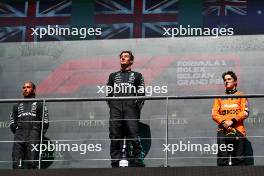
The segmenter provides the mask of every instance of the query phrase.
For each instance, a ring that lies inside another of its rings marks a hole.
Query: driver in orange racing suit
[[[224,150],[218,150],[217,161],[217,166],[232,165],[245,165],[244,155],[246,130],[244,126],[243,121],[247,118],[249,114],[248,101],[246,98],[218,98],[214,100],[212,112],[212,118],[218,124],[217,141],[218,146],[225,144],[225,145],[232,144],[232,151]],[[236,90],[237,82],[237,77],[235,73],[231,71],[224,72],[222,76],[226,90],[225,93],[232,95],[242,95],[243,93]]]

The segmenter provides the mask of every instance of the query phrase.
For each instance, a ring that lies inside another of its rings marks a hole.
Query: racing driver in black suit
[[[109,137],[111,141],[110,147],[111,163],[112,167],[119,167],[119,163],[121,156],[121,150],[123,142],[124,136],[131,141],[133,147],[134,159],[134,165],[137,167],[144,167],[143,152],[139,137],[139,126],[140,112],[143,106],[144,102],[143,100],[112,100],[107,102],[110,108]],[[118,71],[110,74],[107,85],[107,96],[111,97],[134,96],[145,96],[144,78],[143,78],[142,74],[131,70],[131,66],[134,60],[134,57],[131,51],[122,51],[119,56],[120,56],[120,61],[121,69]]]
[[[13,109],[10,115],[10,122],[11,120],[10,126],[11,130],[14,134],[14,142],[12,155],[13,163],[13,169],[36,169],[38,166],[39,152],[39,148],[41,136],[41,132],[43,131],[43,135],[46,132],[49,126],[48,113],[46,105],[43,112],[43,102],[29,102],[19,102],[13,106]],[[36,88],[35,84],[30,81],[25,82],[22,89],[24,98],[35,98],[35,94]],[[43,121],[43,129],[42,126],[42,119]]]

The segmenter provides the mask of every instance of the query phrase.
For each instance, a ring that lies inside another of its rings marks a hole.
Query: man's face
[[[131,65],[133,62],[130,57],[129,53],[122,53],[120,57],[120,64],[123,65]]]
[[[24,83],[24,86],[22,87],[23,93],[24,98],[33,98],[35,93],[35,89],[33,89],[33,87],[31,83],[26,83],[28,82]]]
[[[225,75],[224,79],[224,83],[225,87],[227,90],[231,90],[235,88],[237,83],[237,81],[233,80],[235,79],[230,76],[232,75]]]

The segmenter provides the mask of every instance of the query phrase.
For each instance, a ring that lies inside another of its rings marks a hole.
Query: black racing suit
[[[110,148],[111,162],[112,167],[118,167],[121,156],[121,150],[123,142],[124,137],[127,137],[128,139],[132,139],[131,142],[133,146],[134,159],[135,166],[144,166],[144,163],[142,153],[142,147],[139,138],[139,127],[140,111],[144,104],[144,100],[112,100],[107,102],[110,108],[110,115],[109,130],[110,132],[109,137],[111,140]],[[122,96],[145,96],[144,80],[142,75],[143,74],[129,70],[127,71],[121,71],[115,72],[110,74],[109,79],[107,84],[108,88],[107,96],[121,97]],[[114,90],[109,90],[112,88]]]
[[[42,122],[43,106],[43,102],[21,102],[14,105],[10,117],[11,122],[10,126],[11,130],[14,134],[14,142],[12,155],[13,163],[13,169],[23,168],[30,169],[34,169],[38,167],[39,151],[39,147],[41,136]],[[49,126],[48,113],[47,107],[44,105],[43,130],[43,134],[46,132]]]

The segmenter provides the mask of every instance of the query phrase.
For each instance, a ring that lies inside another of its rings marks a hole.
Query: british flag
[[[102,35],[99,37],[103,39],[114,38],[143,38],[158,37],[162,37],[164,32],[163,27],[173,27],[178,25],[178,0],[96,0],[95,9],[95,22],[96,26],[102,28]]]
[[[222,16],[239,15],[247,15],[247,0],[206,0],[204,3],[204,9],[203,14],[206,15]]]
[[[16,41],[20,42],[21,41],[37,41],[39,37],[31,35],[33,31],[31,28],[41,27],[45,27],[48,25],[68,25],[70,22],[72,1],[68,0],[44,1],[39,1],[30,0],[22,2],[0,2],[0,42]],[[56,36],[53,36],[53,38],[62,39]]]
[[[245,0],[205,0],[204,3],[203,9],[204,23],[204,27],[215,28],[233,28],[234,33],[235,35],[242,34],[246,34],[245,27],[245,23],[249,23],[248,22],[247,20],[240,20],[242,19],[246,19],[248,15],[248,2]]]

